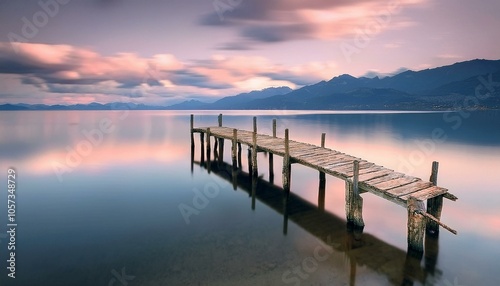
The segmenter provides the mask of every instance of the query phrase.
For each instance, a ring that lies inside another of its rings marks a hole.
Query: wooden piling
[[[286,193],[289,193],[290,189],[291,171],[290,157],[289,150],[289,130],[285,128],[285,153],[283,159],[283,167],[282,171],[283,179],[282,178],[283,184],[283,188]]]
[[[440,221],[442,211],[443,203],[443,195],[441,195],[427,200],[427,213],[428,213]],[[439,235],[439,226],[434,220],[428,220],[426,227],[426,231],[428,235],[432,235],[437,236]],[[439,163],[435,161],[432,164],[432,169],[430,178],[430,182],[435,186],[437,185],[437,182]]]
[[[218,119],[218,126],[221,127],[222,127],[222,114],[219,114]]]
[[[272,127],[273,133],[273,138],[276,138],[277,135],[276,130],[277,124],[277,120],[275,119],[273,119],[273,123]]]
[[[206,139],[207,151],[206,149],[207,157],[207,169],[210,174],[211,168],[211,142],[210,136],[211,138],[210,129],[211,128],[207,128],[206,135]]]
[[[269,153],[269,181],[272,185],[274,182],[274,164],[273,153]]]
[[[237,129],[233,129],[233,133],[232,146],[232,158],[233,162],[236,161],[237,153]]]
[[[421,213],[425,211],[423,202],[414,198],[415,197],[410,197],[407,202],[408,217],[408,221],[407,225],[408,229],[407,239],[408,243],[408,250],[419,253],[423,252],[424,239],[424,235],[426,226],[426,219]]]
[[[240,142],[236,143],[238,144],[238,168],[241,169],[242,169],[242,159],[241,155],[242,149],[241,144]]]
[[[190,116],[190,130],[191,134],[193,134],[194,124],[194,116],[192,113]]]
[[[348,224],[355,226],[357,228],[364,228],[364,222],[362,216],[363,199],[360,195],[359,188],[359,161],[355,160],[353,164],[353,177],[352,182],[346,181],[346,212],[347,220]]]
[[[319,182],[318,201],[318,208],[324,211],[325,207],[324,205],[325,201],[325,195],[326,181],[326,177],[324,172],[320,171],[319,174]],[[321,147],[324,148],[325,146],[325,141],[326,133],[322,133],[321,140]]]
[[[201,153],[200,151],[201,155],[201,157],[200,159],[202,166],[205,162],[205,143],[204,136],[205,138],[205,133],[200,133],[200,139],[201,145],[200,143],[201,149],[200,147]]]
[[[219,145],[218,160],[218,161],[220,165],[223,161],[224,153],[224,138],[219,138],[218,141],[219,141]]]
[[[253,142],[252,153],[252,174],[253,176],[257,176],[258,175],[257,162],[257,142],[256,123],[255,116],[254,118],[254,126],[253,139],[252,137]]]
[[[319,181],[318,200],[318,208],[321,210],[325,210],[325,196],[326,182],[325,173],[321,172],[319,174]]]

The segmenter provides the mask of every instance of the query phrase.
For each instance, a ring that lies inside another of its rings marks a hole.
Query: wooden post
[[[232,158],[233,162],[236,161],[237,153],[237,129],[233,129],[233,133],[232,148]]]
[[[251,174],[253,169],[252,164],[252,153],[253,151],[249,146],[248,151],[247,159],[248,165],[248,173]]]
[[[277,134],[276,136],[277,133],[276,132],[277,120],[275,119],[273,119],[273,127],[272,125],[273,131],[273,138],[276,138]]]
[[[442,211],[443,203],[443,195],[441,195],[436,197],[428,199],[427,202],[427,212],[431,215],[440,220]],[[435,221],[429,220],[426,226],[426,230],[427,234],[437,236],[439,235],[439,226]],[[432,165],[432,170],[431,172],[430,181],[433,185],[437,185],[437,181],[439,164],[438,162],[434,161]]]
[[[346,213],[348,225],[354,225],[355,228],[364,228],[364,222],[362,216],[363,200],[359,193],[359,161],[355,160],[353,164],[353,178],[352,183],[346,180]]]
[[[256,123],[255,116],[254,118],[254,127],[253,138],[252,157],[252,174],[253,176],[257,176],[258,175],[257,162],[257,142]]]
[[[319,174],[319,183],[318,202],[318,207],[321,211],[325,209],[325,194],[326,182],[326,178],[325,173],[320,171]],[[325,146],[325,141],[326,133],[322,133],[321,140],[321,147],[324,148]]]
[[[193,131],[194,121],[194,116],[192,113],[190,116],[190,128],[191,146],[191,172],[193,175],[194,169],[194,164],[195,148],[194,135]]]
[[[240,142],[237,143],[238,147],[238,168],[241,169],[242,169],[242,160],[241,153],[242,149],[241,144]]]
[[[194,125],[194,116],[192,113],[190,116],[190,132],[193,133]]]
[[[201,132],[200,134],[201,148],[201,164],[203,165],[205,162],[205,141],[204,139],[205,133]]]
[[[257,117],[253,117],[253,132],[256,133],[257,133]]]
[[[222,114],[219,114],[218,119],[218,126],[221,127],[222,127]]]
[[[273,153],[269,153],[269,181],[272,185],[274,182],[274,166]]]
[[[283,184],[283,188],[285,192],[285,193],[289,193],[290,189],[291,171],[290,157],[289,150],[289,130],[285,128],[285,153],[283,159],[283,167],[282,171],[283,179],[282,178]]]
[[[425,211],[423,202],[418,200],[413,197],[410,197],[407,202],[408,216],[408,224],[407,222],[408,230],[407,238],[408,242],[408,250],[414,252],[419,253],[423,253],[423,246],[426,221],[425,217],[420,213]]]
[[[325,208],[325,197],[326,181],[325,174],[324,172],[320,172],[319,175],[319,182],[318,201],[318,207],[320,210],[324,210]]]
[[[210,174],[211,166],[211,144],[210,140],[211,135],[210,132],[210,128],[207,128],[206,135],[206,139],[207,151],[206,149],[207,157],[207,169]]]
[[[223,161],[224,153],[224,137],[223,139],[222,137],[218,139],[219,143],[219,146],[218,161],[220,165]]]

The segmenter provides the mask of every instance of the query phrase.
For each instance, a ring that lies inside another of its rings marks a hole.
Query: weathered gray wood
[[[424,212],[424,204],[423,202],[412,197],[410,197],[407,202],[408,216],[408,224],[407,222],[408,232],[407,236],[408,244],[408,249],[419,253],[423,252],[423,243],[426,221],[424,217],[421,213]]]
[[[352,166],[354,175],[352,183],[346,180],[346,212],[347,220],[348,224],[352,224],[358,227],[364,227],[364,222],[362,216],[362,212],[363,200],[359,194],[359,187],[358,183],[359,177],[359,162],[355,160]]]
[[[233,129],[233,133],[232,148],[232,157],[233,161],[236,160],[237,154],[237,129]]]
[[[277,135],[276,131],[277,125],[277,120],[275,119],[273,119],[273,123],[272,128],[273,132],[273,136],[275,139]]]
[[[365,174],[361,175],[359,181],[362,182],[363,182],[378,178],[383,177],[394,172],[395,171],[386,168],[382,168],[384,169],[378,171]]]
[[[388,190],[399,187],[411,184],[412,183],[418,181],[418,178],[406,176],[402,176],[402,177],[387,181],[381,182],[374,184],[371,183],[369,184],[381,190]]]
[[[432,186],[432,183],[428,182],[425,182],[421,180],[417,180],[417,181],[407,185],[391,189],[386,191],[386,192],[389,196],[398,197],[410,194],[420,190],[428,188]]]
[[[257,117],[253,117],[253,133],[255,133],[256,135],[257,131]]]
[[[190,132],[193,133],[194,127],[194,116],[192,113],[190,116]]]
[[[325,146],[326,133],[322,133],[321,140],[321,147],[324,148]]]
[[[282,172],[283,176],[282,182],[283,180],[283,189],[287,194],[290,190],[290,176],[291,166],[290,162],[289,145],[289,130],[285,128],[285,153],[283,159],[283,168]]]
[[[252,160],[252,172],[253,176],[257,176],[258,175],[257,162],[257,144],[256,121],[256,117],[254,117],[254,126],[253,141]]]
[[[222,127],[222,114],[219,114],[218,119],[218,126],[221,127]]]
[[[438,196],[427,199],[427,213],[434,217],[439,221],[441,217],[442,210],[443,204],[443,195],[438,195]],[[430,182],[435,186],[437,186],[438,173],[439,163],[434,160],[432,167],[430,178]],[[431,220],[427,225],[426,229],[428,234],[437,236],[439,233],[439,224]]]
[[[448,190],[445,188],[434,186],[429,187],[431,188],[424,189],[405,196],[402,196],[399,198],[404,199],[408,199],[410,195],[420,200],[426,200],[430,198],[435,197],[442,195],[444,195]]]

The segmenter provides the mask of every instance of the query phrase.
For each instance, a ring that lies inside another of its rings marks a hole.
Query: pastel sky
[[[467,0],[359,0],[143,0],[17,0],[13,1],[0,1],[0,103],[34,103],[59,104],[125,102],[166,105],[192,99],[210,102],[222,97],[273,86],[286,86],[297,88],[346,73],[356,76],[393,73],[404,69],[419,70],[477,58],[500,59],[500,0],[471,1]]]

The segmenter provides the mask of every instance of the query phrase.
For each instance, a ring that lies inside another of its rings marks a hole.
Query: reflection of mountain
[[[191,100],[167,107],[124,103],[76,105],[65,106],[61,105],[50,106],[42,105],[10,104],[0,105],[0,110],[80,110],[147,109],[156,110],[160,109],[189,110],[259,109],[332,110],[432,110],[480,108],[485,109],[500,109],[500,60],[472,60],[441,67],[419,71],[405,71],[393,76],[382,78],[377,77],[371,78],[362,77],[358,78],[346,74],[335,77],[328,81],[322,81],[293,91],[287,87],[273,87],[266,89],[223,98],[213,103],[206,103],[195,100]]]
[[[441,270],[436,268],[436,264],[438,252],[438,240],[429,238],[426,243],[426,254],[424,267],[420,264],[421,257],[415,257],[408,253],[383,241],[372,235],[347,228],[345,220],[324,210],[324,200],[319,199],[318,204],[323,204],[323,208],[314,205],[291,192],[286,197],[282,188],[260,178],[254,177],[224,162],[207,162],[201,163],[191,161],[208,169],[214,174],[232,183],[234,187],[247,193],[252,199],[252,208],[254,208],[256,199],[283,216],[283,232],[286,236],[289,221],[293,222],[330,246],[334,252],[339,253],[339,260],[343,258],[350,262],[351,285],[355,285],[357,268],[367,267],[386,277],[391,285],[411,285],[415,282],[423,284],[431,281],[441,275]],[[217,154],[213,154],[216,159]]]

